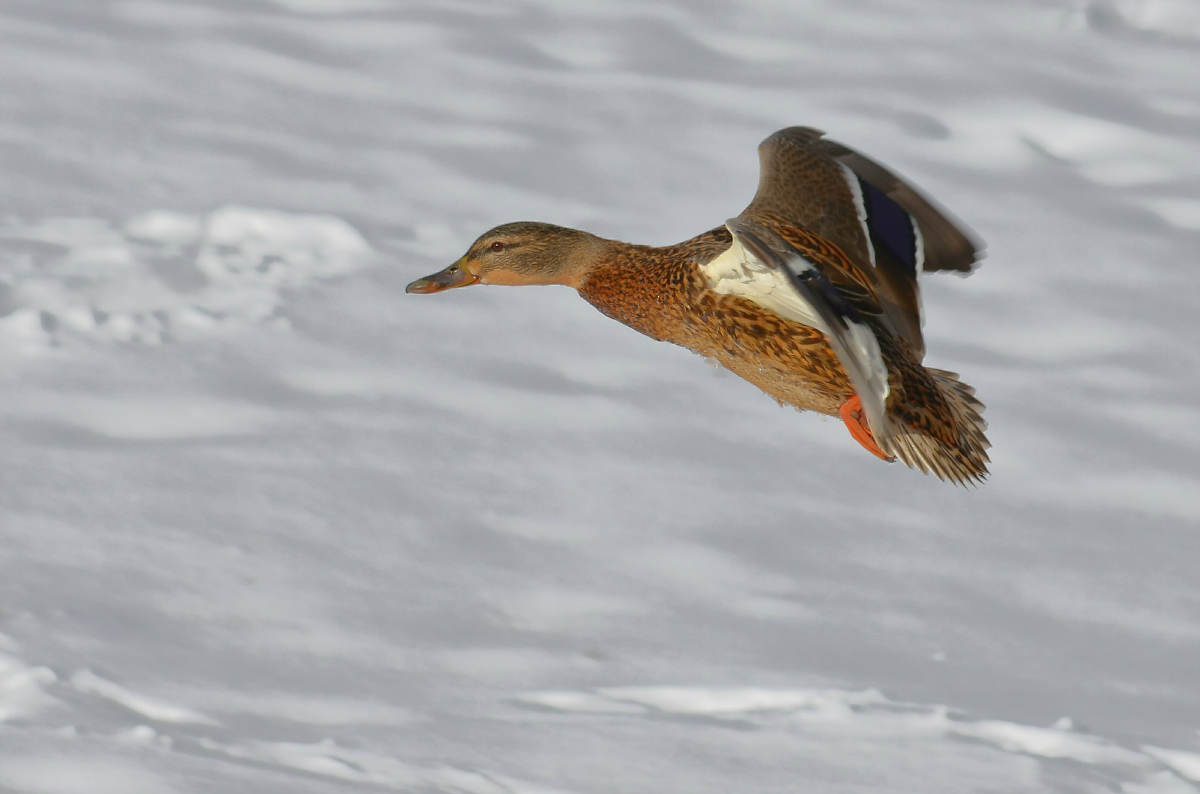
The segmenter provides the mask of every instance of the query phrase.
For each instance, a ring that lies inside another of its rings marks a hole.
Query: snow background
[[[1196,299],[1200,292],[1200,7],[1192,0],[925,2],[400,0],[5,0],[0,18],[0,791],[33,794],[392,791],[491,794],[718,792],[1103,792],[1177,794],[1200,791],[1200,423]],[[487,227],[534,218],[655,245],[683,240],[741,211],[757,184],[756,143],[779,126],[814,125],[906,174],[963,218],[989,243],[989,257],[975,276],[926,279],[928,362],[962,373],[988,405],[994,465],[989,483],[969,492],[867,456],[837,422],[783,410],[746,383],[607,320],[565,289],[468,289],[434,297],[404,296],[403,285],[452,261]]]

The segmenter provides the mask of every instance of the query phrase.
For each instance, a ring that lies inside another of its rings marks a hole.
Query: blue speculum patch
[[[871,241],[877,251],[882,247],[886,247],[908,270],[915,279],[917,272],[916,238],[911,216],[880,190],[864,180],[860,180],[867,216],[867,223],[871,236]]]

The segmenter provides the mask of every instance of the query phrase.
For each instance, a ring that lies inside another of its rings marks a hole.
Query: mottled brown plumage
[[[616,244],[608,259],[594,267],[579,288],[580,295],[606,315],[650,337],[685,347],[726,367],[785,404],[830,414],[854,392],[820,331],[778,316],[742,297],[717,294],[710,289],[699,269],[727,249],[732,241],[731,233],[722,226],[678,245],[660,248]]]
[[[879,454],[895,455],[907,464],[955,482],[979,481],[986,475],[987,449],[981,405],[955,374],[924,367],[917,279],[922,257],[925,269],[968,271],[978,256],[976,243],[917,191],[872,161],[808,128],[789,128],[773,135],[760,145],[761,181],[755,198],[739,218],[746,226],[778,239],[785,255],[802,264],[801,278],[814,278],[836,290],[834,308],[869,330],[886,371],[886,428],[871,426]],[[412,292],[430,292],[473,283],[570,285],[604,314],[653,338],[686,347],[722,365],[784,404],[835,416],[857,391],[825,332],[752,292],[731,295],[714,286],[712,264],[738,244],[730,228],[719,227],[678,245],[656,248],[607,240],[576,230],[536,223],[505,224],[482,235],[463,258],[444,271],[409,285]],[[790,289],[778,280],[766,291]]]

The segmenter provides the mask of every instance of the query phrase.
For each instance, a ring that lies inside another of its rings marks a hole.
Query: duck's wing
[[[886,409],[889,392],[889,372],[873,325],[881,319],[880,307],[869,290],[834,278],[841,276],[827,252],[804,245],[806,238],[802,236],[793,243],[768,225],[752,218],[740,217],[728,220],[726,224],[734,239],[729,258],[745,276],[741,280],[728,279],[718,283],[718,290],[741,295],[783,316],[821,330],[860,398],[870,426],[878,442],[885,449],[891,434]]]
[[[879,164],[841,144],[824,138],[821,131],[804,127],[790,127],[771,135],[759,145],[760,181],[756,196],[740,217],[773,216],[811,231],[841,248],[855,265],[868,273],[890,325],[907,340],[919,357],[923,353],[922,322],[917,276],[922,270],[970,272],[982,255],[983,244],[960,223],[915,188]]]

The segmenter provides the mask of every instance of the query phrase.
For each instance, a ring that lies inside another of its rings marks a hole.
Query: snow
[[[1170,750],[1148,746],[1142,749],[1147,754],[1161,761],[1183,777],[1193,781],[1200,782],[1200,754],[1176,750]]]
[[[1018,3],[544,0],[17,1],[0,7],[0,560],[0,790],[32,794],[394,791],[496,794],[714,792],[1096,792],[1179,794],[1200,792],[1200,497],[1197,325],[1200,111],[1195,82],[1200,17],[1190,0],[1023,0]],[[989,257],[969,280],[933,275],[923,282],[930,364],[960,372],[988,405],[994,476],[970,494],[863,454],[837,422],[783,410],[740,380],[610,322],[566,290],[475,288],[434,296],[405,296],[403,285],[454,260],[479,233],[503,221],[535,218],[636,242],[669,244],[718,225],[747,204],[757,182],[757,141],[786,124],[812,124],[914,179],[985,238]]]
[[[80,693],[93,694],[112,701],[142,716],[158,722],[205,724],[214,725],[218,723],[214,720],[190,709],[148,698],[129,691],[115,682],[109,681],[89,670],[84,669],[74,672],[69,681]]]
[[[57,677],[53,671],[46,667],[29,667],[18,659],[7,654],[0,654],[0,722],[31,717],[53,705],[55,700],[45,693],[45,686],[54,683]]]
[[[100,218],[49,218],[30,225],[12,222],[0,227],[0,238],[18,250],[29,247],[13,259],[2,281],[16,310],[3,322],[11,335],[28,342],[20,349],[29,354],[64,343],[63,337],[81,335],[100,341],[156,344],[259,322],[286,329],[286,321],[277,315],[284,291],[299,289],[317,280],[340,276],[366,265],[373,252],[357,230],[339,218],[232,207],[219,208],[204,218],[155,210],[130,219],[119,230]]]
[[[67,791],[77,794],[170,794],[178,790],[161,777],[139,767],[136,763],[103,756],[38,756],[5,760],[4,768],[0,770],[0,783],[13,790],[30,794],[58,794]]]

